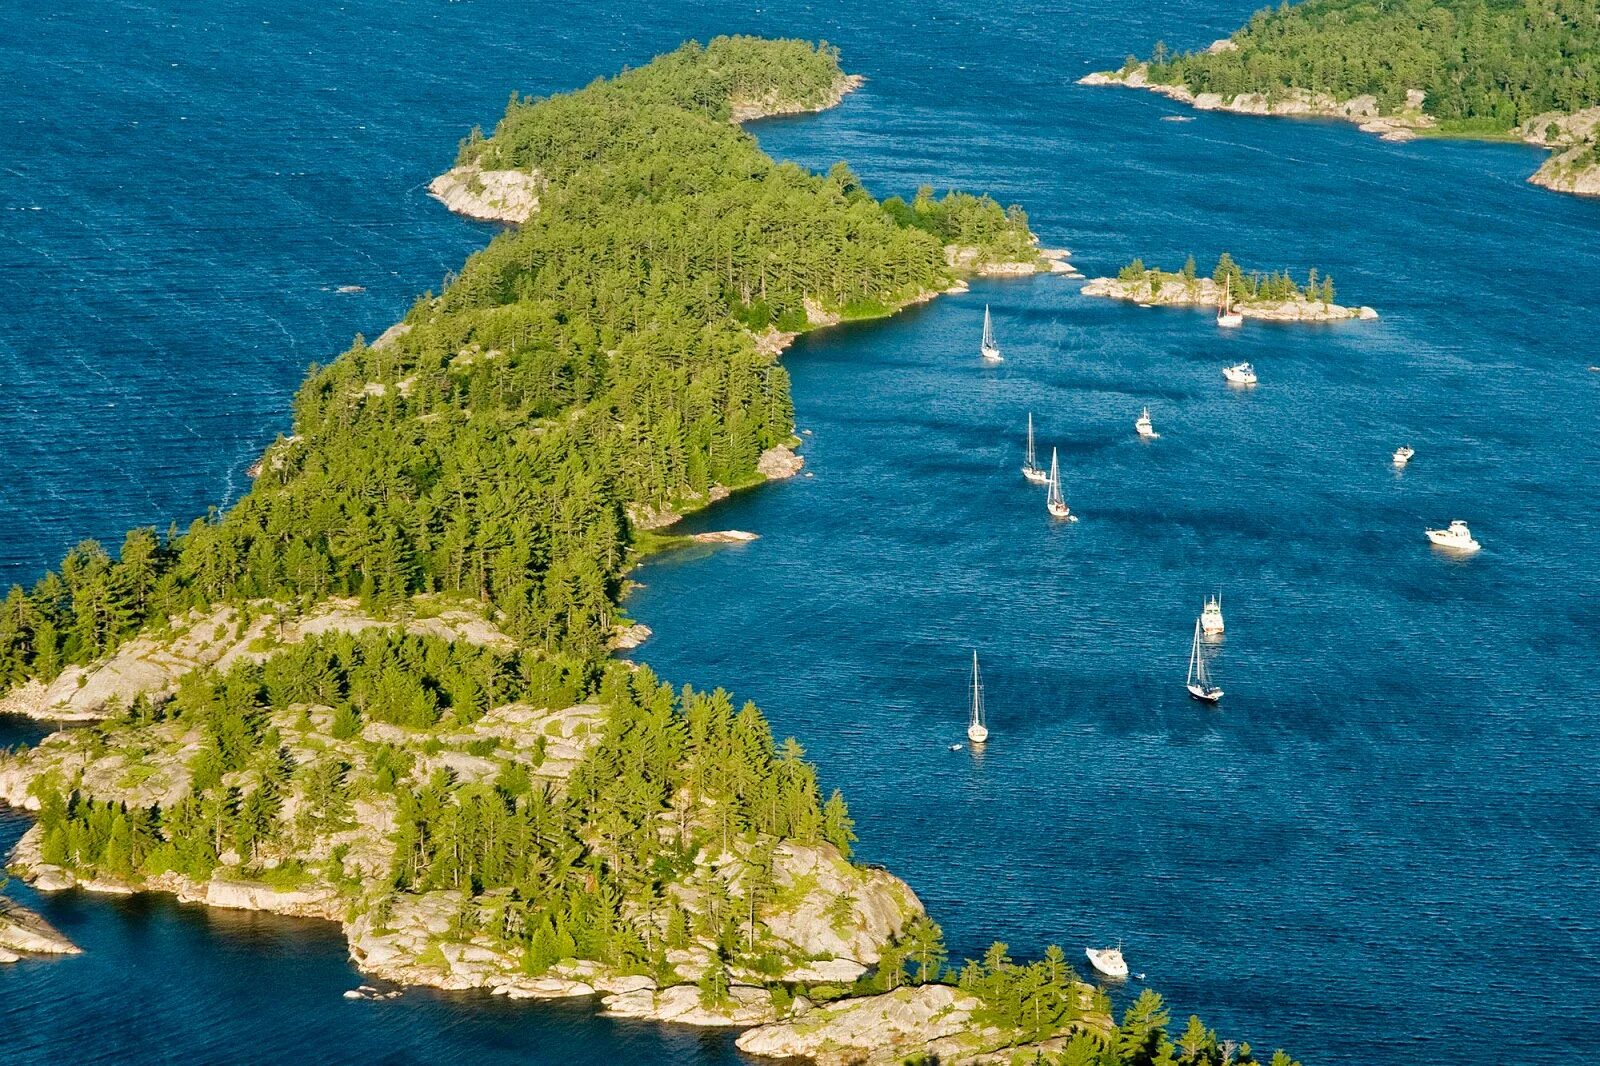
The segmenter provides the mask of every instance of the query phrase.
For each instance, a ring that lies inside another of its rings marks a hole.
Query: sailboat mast
[[[1196,680],[1197,666],[1200,662],[1199,656],[1200,652],[1200,623],[1197,618],[1192,643],[1188,674],[1186,684],[1193,685]],[[1204,684],[1203,666],[1201,666],[1199,679],[1202,685]]]
[[[971,716],[971,726],[982,726],[982,707],[981,684],[977,653],[974,649],[973,657],[972,701]]]
[[[1062,501],[1062,496],[1060,486],[1057,450],[1052,448],[1052,464],[1050,468],[1048,502],[1054,504]]]
[[[1035,448],[1034,429],[1031,415],[1031,411],[1028,416],[1027,442],[1026,459],[1026,465],[1031,471],[1036,465],[1036,455]]]

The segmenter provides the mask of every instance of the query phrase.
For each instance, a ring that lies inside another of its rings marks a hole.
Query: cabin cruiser
[[[1207,598],[1205,602],[1200,620],[1202,632],[1207,636],[1221,635],[1225,630],[1224,620],[1220,604],[1220,595]]]
[[[1119,945],[1115,947],[1101,948],[1086,948],[1085,954],[1092,967],[1098,972],[1108,977],[1123,979],[1129,975],[1129,970]]]
[[[1242,362],[1225,368],[1221,371],[1226,380],[1233,384],[1248,385],[1253,385],[1257,383],[1257,376],[1250,362]]]
[[[1425,533],[1430,542],[1436,546],[1460,552],[1474,552],[1480,549],[1481,545],[1472,535],[1467,523],[1462,520],[1453,520],[1446,529],[1426,529]]]
[[[1136,432],[1140,438],[1149,440],[1158,439],[1160,435],[1154,429],[1147,406],[1135,423]]]
[[[1414,449],[1409,446],[1402,446],[1393,453],[1392,461],[1395,466],[1405,466],[1415,454]]]

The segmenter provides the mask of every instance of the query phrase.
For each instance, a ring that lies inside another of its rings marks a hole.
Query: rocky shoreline
[[[1174,306],[1215,307],[1219,305],[1222,287],[1210,278],[1200,278],[1191,283],[1180,280],[1166,280],[1154,289],[1146,279],[1128,280],[1100,276],[1089,281],[1081,290],[1086,295],[1136,302],[1142,306]],[[1377,319],[1379,314],[1370,306],[1348,307],[1326,302],[1298,298],[1282,300],[1253,300],[1235,304],[1235,308],[1246,318],[1283,322],[1323,322]]]
[[[1280,94],[1240,93],[1229,97],[1216,93],[1196,93],[1185,86],[1150,82],[1148,64],[1140,63],[1119,70],[1095,72],[1078,79],[1078,84],[1090,86],[1120,86],[1154,92],[1199,110],[1220,111],[1251,115],[1333,119],[1355,123],[1361,131],[1377,135],[1385,141],[1404,142],[1437,132],[1438,123],[1422,110],[1427,96],[1421,89],[1407,89],[1404,105],[1396,112],[1382,113],[1376,97],[1367,93],[1344,101],[1329,95],[1296,88]],[[1600,106],[1569,114],[1555,112],[1539,115],[1511,131],[1513,136],[1528,144],[1557,151],[1527,181],[1554,191],[1583,195],[1600,195]],[[1214,42],[1209,51],[1229,50],[1238,47],[1229,39]]]
[[[39,915],[4,897],[0,897],[0,964],[17,962],[26,956],[56,956],[81,954],[81,950]]]

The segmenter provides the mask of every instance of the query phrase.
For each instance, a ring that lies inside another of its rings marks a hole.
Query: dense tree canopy
[[[1151,60],[1151,80],[1229,96],[1243,92],[1279,93],[1292,87],[1326,93],[1341,99],[1372,93],[1386,112],[1401,106],[1408,88],[1426,92],[1424,107],[1448,132],[1504,132],[1542,112],[1575,110],[1600,104],[1600,7],[1591,0],[1309,0],[1261,10],[1233,38],[1236,50],[1171,55],[1159,43]]]
[[[762,450],[791,439],[793,416],[786,373],[755,340],[761,331],[807,329],[809,308],[849,317],[880,314],[951,280],[945,245],[970,244],[987,260],[1033,255],[1025,215],[959,192],[879,205],[843,163],[824,176],[773,161],[730,119],[731,101],[756,100],[771,108],[827,103],[842,77],[832,48],[721,37],[705,48],[692,44],[617,78],[546,100],[513,98],[493,138],[468,137],[462,158],[489,166],[535,168],[549,181],[535,216],[472,257],[438,297],[425,296],[382,344],[356,344],[328,367],[314,368],[295,401],[294,434],[270,448],[254,489],[229,511],[166,534],[136,529],[115,560],[96,543],[83,543],[29,592],[14,588],[0,607],[0,686],[92,659],[148,623],[190,606],[253,598],[309,602],[334,594],[357,595],[380,614],[421,592],[457,592],[489,604],[508,633],[528,645],[595,661],[611,631],[630,541],[629,506],[680,506],[705,500],[712,486],[750,483]]]

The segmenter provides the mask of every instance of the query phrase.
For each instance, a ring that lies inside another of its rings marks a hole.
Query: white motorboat
[[[1200,623],[1203,634],[1210,636],[1221,635],[1226,630],[1220,602],[1220,595],[1209,597],[1205,601],[1200,619]]]
[[[986,725],[977,652],[973,651],[973,667],[969,725],[966,732],[970,742],[976,745],[981,745],[988,739],[989,731]]]
[[[1057,451],[1053,447],[1052,452],[1052,463],[1048,477],[1047,508],[1048,513],[1053,517],[1076,522],[1076,517],[1072,515],[1068,506],[1065,502],[1061,491]]]
[[[1086,948],[1085,955],[1092,967],[1098,972],[1108,977],[1122,979],[1128,977],[1129,971],[1119,943],[1118,947],[1096,948]]]
[[[989,308],[986,304],[983,332],[980,348],[980,352],[984,361],[992,363],[998,363],[1003,361],[1001,352],[994,339],[991,316]]]
[[[1186,687],[1191,696],[1195,699],[1205,703],[1215,704],[1223,697],[1223,690],[1212,682],[1202,645],[1201,621],[1197,619],[1195,624]]]
[[[1025,460],[1021,470],[1024,477],[1029,483],[1042,485],[1048,483],[1049,474],[1037,466],[1033,423],[1030,411],[1028,417],[1027,440],[1026,447]]]
[[[1395,466],[1405,466],[1411,459],[1415,453],[1414,449],[1409,446],[1402,446],[1393,453],[1392,461]]]
[[[1136,432],[1141,439],[1158,439],[1160,434],[1154,430],[1147,406],[1142,412],[1140,417],[1136,420],[1135,425]]]
[[[1233,384],[1246,385],[1253,385],[1257,383],[1257,376],[1252,365],[1248,362],[1242,362],[1224,368],[1222,372],[1226,380]]]
[[[1222,328],[1240,328],[1243,323],[1243,315],[1232,307],[1231,298],[1231,279],[1225,279],[1222,284],[1222,294],[1218,306],[1216,321],[1218,326]]]
[[[1467,523],[1462,520],[1453,520],[1446,529],[1426,529],[1425,534],[1433,545],[1454,551],[1466,553],[1478,551],[1482,546],[1472,535]]]

